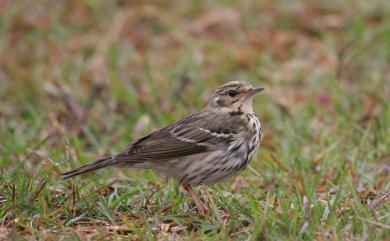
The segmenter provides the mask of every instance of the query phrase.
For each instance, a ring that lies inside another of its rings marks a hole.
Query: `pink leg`
[[[190,195],[194,201],[198,212],[199,214],[204,215],[208,212],[208,208],[206,206],[201,200],[198,195],[194,192],[190,184],[183,182],[181,184],[184,190],[186,190]]]

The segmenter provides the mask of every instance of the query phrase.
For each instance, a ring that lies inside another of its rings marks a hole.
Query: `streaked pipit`
[[[133,142],[121,153],[96,160],[91,163],[62,174],[63,179],[109,166],[124,166],[147,169],[151,168],[159,171],[165,175],[180,180],[184,189],[190,193],[194,200],[199,211],[203,213],[205,208],[198,196],[191,190],[191,185],[206,184],[213,184],[242,171],[248,164],[260,141],[261,133],[261,127],[260,122],[253,110],[252,96],[264,88],[254,88],[244,81],[233,81],[219,87],[212,95],[206,107],[201,111],[191,114],[175,123],[160,129]]]

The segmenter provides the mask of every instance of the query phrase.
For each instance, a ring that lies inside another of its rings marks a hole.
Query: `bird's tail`
[[[62,173],[61,176],[62,179],[67,179],[74,176],[99,169],[116,164],[117,163],[115,159],[114,159],[110,156],[111,157],[107,157],[96,160],[88,164],[69,171],[67,172]]]

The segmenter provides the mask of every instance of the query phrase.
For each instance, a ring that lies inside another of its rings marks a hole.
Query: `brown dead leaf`
[[[200,34],[205,32],[209,32],[213,30],[215,31],[219,28],[222,28],[223,25],[233,26],[237,26],[239,23],[240,14],[237,10],[230,8],[218,8],[209,11],[202,14],[188,25],[187,27],[192,34]]]
[[[304,193],[303,183],[302,182],[304,181],[299,181],[301,182],[296,182],[297,186],[296,187],[298,191],[301,196],[305,194]]]
[[[284,171],[287,172],[288,172],[288,168],[285,166],[284,165],[274,154],[270,154],[272,155],[270,156],[272,161],[280,168]]]
[[[382,103],[378,98],[378,97],[372,94],[371,94],[367,96],[366,95],[362,95],[360,99],[361,106],[363,107],[363,113],[359,120],[359,121],[364,122],[377,118],[383,111],[383,108]]]
[[[240,67],[249,67],[255,59],[259,54],[259,50],[258,52],[256,49],[249,47],[239,47],[241,48],[236,48],[234,51],[234,56]]]
[[[326,185],[320,185],[316,188],[316,192],[320,193],[324,193],[328,191],[328,186]]]
[[[160,226],[160,230],[164,233],[168,233],[170,229],[171,223],[161,223]]]

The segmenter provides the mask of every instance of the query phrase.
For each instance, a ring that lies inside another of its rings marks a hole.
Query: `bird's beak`
[[[258,87],[254,87],[256,88],[252,88],[248,90],[246,94],[247,96],[247,98],[249,98],[256,94],[257,93],[262,91],[266,88]]]

